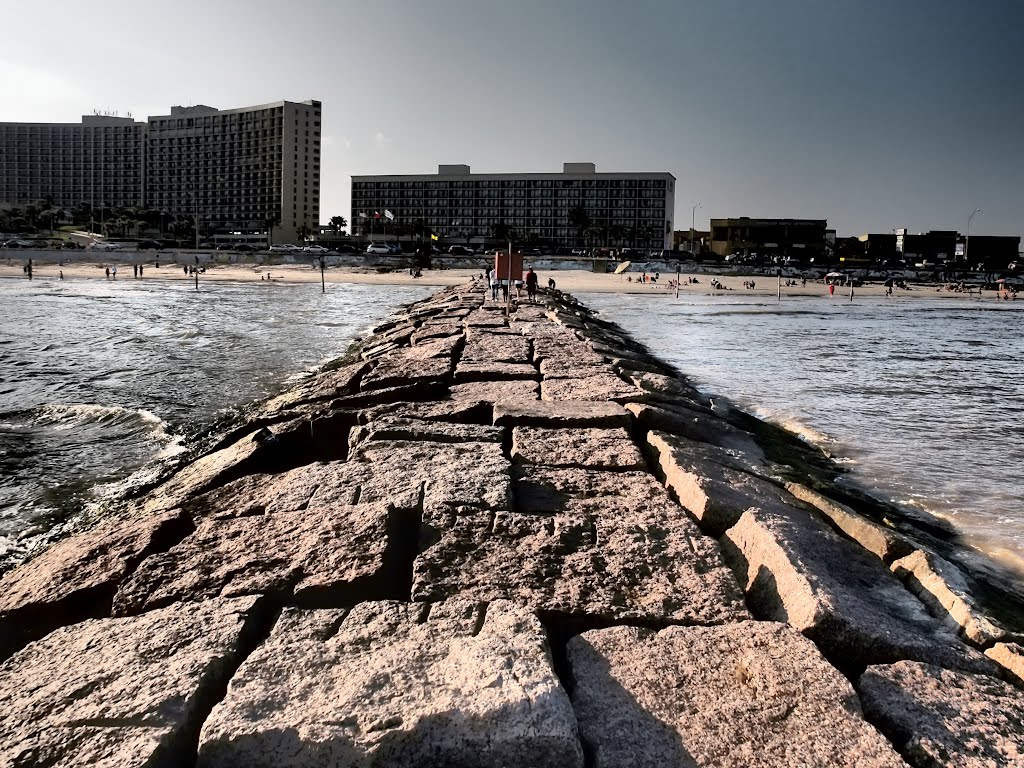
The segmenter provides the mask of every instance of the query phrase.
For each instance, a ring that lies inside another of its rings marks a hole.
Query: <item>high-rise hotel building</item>
[[[573,223],[572,210],[582,207],[591,228],[600,232],[600,244],[669,248],[673,230],[675,176],[666,172],[638,173],[598,173],[593,163],[564,163],[562,173],[499,174],[472,174],[468,165],[440,165],[436,175],[400,175],[352,176],[352,224],[358,226],[361,214],[371,216],[386,209],[396,216],[396,221],[412,226],[417,220],[436,233],[458,241],[479,242],[494,238],[495,228],[500,225],[516,232],[521,239],[531,238],[554,245],[569,246],[580,243],[579,227]]]
[[[146,122],[111,116],[84,116],[80,124],[0,123],[0,205],[27,206],[49,196],[55,206],[70,209],[78,204],[146,208],[173,216],[197,217],[202,233],[228,232],[251,233],[266,231],[268,221],[273,221],[276,241],[294,241],[303,228],[316,233],[319,221],[321,142],[321,102],[281,102],[224,111],[205,106],[172,107],[170,115],[150,117]]]

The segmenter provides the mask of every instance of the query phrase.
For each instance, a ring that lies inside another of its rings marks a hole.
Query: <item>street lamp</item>
[[[691,257],[693,256],[694,234],[695,210],[701,206],[701,202],[696,202],[691,208],[691,222],[690,243],[690,247],[689,249]]]
[[[975,215],[981,211],[981,208],[974,210],[970,215],[967,222],[967,226],[964,255],[964,260],[969,269],[969,242],[971,222]]]

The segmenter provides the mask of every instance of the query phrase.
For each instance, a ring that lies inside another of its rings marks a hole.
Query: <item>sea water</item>
[[[707,393],[729,399],[737,407],[787,427],[827,451],[850,470],[844,479],[886,501],[927,511],[953,522],[973,547],[1024,575],[1024,344],[1024,303],[974,299],[910,297],[888,298],[777,298],[738,293],[674,298],[656,288],[657,295],[579,294],[580,301],[623,327]]]
[[[294,377],[343,352],[352,340],[403,305],[430,295],[431,287],[391,287],[331,284],[324,295],[319,284],[249,283],[212,282],[195,291],[191,282],[127,280],[0,280],[0,563],[20,556],[53,528],[69,520],[132,474],[177,451],[196,433],[243,405],[283,390]]]

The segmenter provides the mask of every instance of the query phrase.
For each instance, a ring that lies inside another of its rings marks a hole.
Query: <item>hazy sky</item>
[[[1024,227],[1024,4],[1017,0],[699,0],[504,0],[290,0],[179,0],[173,3],[50,0],[47,4],[6,3],[0,58],[0,121],[75,122],[95,109],[130,112],[138,119],[169,112],[170,105],[204,104],[225,109],[283,100],[323,101],[322,222],[337,214],[348,217],[352,174],[433,173],[439,163],[467,163],[477,172],[558,172],[564,162],[596,162],[599,171],[669,171],[677,177],[676,228],[688,228],[692,204],[700,200],[696,223],[727,216],[827,218],[840,235],[893,230],[960,229],[977,207],[971,234],[1022,234]]]

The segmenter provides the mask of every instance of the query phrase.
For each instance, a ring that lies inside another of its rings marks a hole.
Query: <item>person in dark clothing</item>
[[[538,279],[537,275],[531,267],[528,271],[525,279],[528,297],[530,302],[534,304]]]

